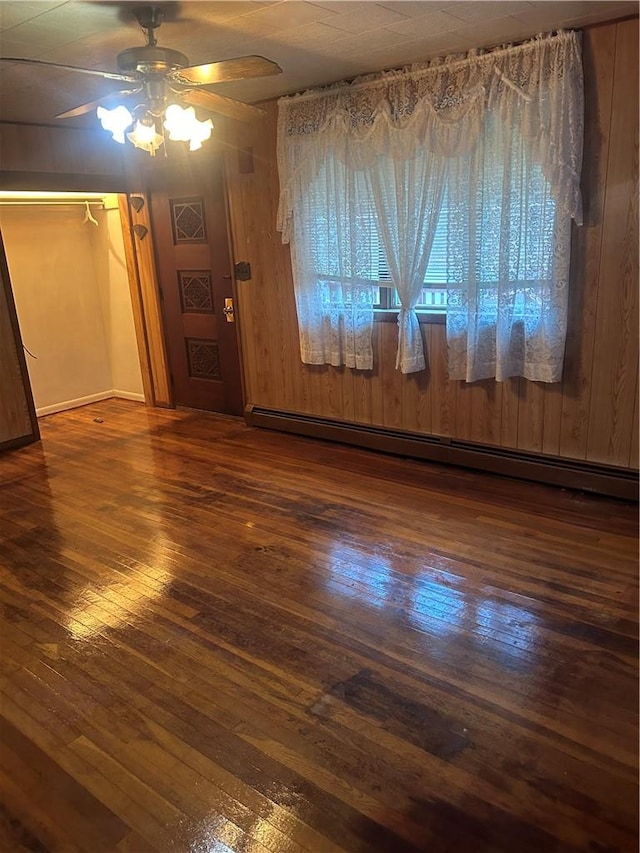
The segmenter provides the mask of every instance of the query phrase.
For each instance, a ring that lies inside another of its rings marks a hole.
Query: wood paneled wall
[[[586,225],[574,229],[569,330],[563,383],[549,385],[516,378],[500,384],[492,380],[469,384],[448,379],[445,328],[442,324],[422,325],[429,370],[405,376],[395,370],[396,324],[382,321],[375,325],[373,372],[304,365],[300,362],[289,250],[281,241],[275,226],[279,190],[276,157],[276,102],[267,103],[268,117],[247,127],[229,124],[227,165],[235,260],[251,262],[253,279],[238,283],[239,317],[248,402],[257,406],[460,439],[548,455],[630,468],[638,467],[638,23],[637,19],[593,27],[584,32],[586,122],[583,185]],[[253,155],[253,172],[246,173],[247,148]]]
[[[126,158],[122,146],[114,144],[110,136],[101,130],[89,130],[75,128],[0,122],[0,189],[68,191],[117,191],[126,189]]]

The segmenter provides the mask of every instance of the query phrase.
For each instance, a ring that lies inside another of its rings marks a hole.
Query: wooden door
[[[3,241],[0,232],[0,450],[21,446],[37,441],[40,437],[29,377],[27,369]]]
[[[157,271],[163,309],[167,349],[174,401],[178,405],[237,415],[242,415],[243,404],[235,309],[221,158],[207,161],[206,168],[166,171],[156,182],[157,186],[151,193],[151,212],[157,262]]]

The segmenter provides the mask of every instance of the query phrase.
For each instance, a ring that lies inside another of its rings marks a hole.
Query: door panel
[[[3,241],[0,233],[0,399],[2,403],[0,407],[0,449],[25,445],[39,440],[39,431],[29,377],[27,369]]]
[[[233,299],[233,291],[221,160],[207,162],[207,168],[196,174],[182,169],[178,174],[163,174],[161,185],[151,193],[151,203],[159,282],[162,297],[168,357],[172,376],[174,400],[177,405],[241,415],[243,406],[236,325],[225,321],[225,299]]]

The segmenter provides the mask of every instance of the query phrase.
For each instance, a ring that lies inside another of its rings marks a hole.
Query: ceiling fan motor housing
[[[172,49],[154,46],[127,48],[117,55],[117,63],[119,70],[127,72],[136,70],[142,73],[153,73],[164,74],[172,70],[186,67],[190,64],[188,58],[180,52]]]

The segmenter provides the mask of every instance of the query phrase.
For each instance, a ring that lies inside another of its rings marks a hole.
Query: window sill
[[[446,325],[446,312],[439,312],[417,311],[417,314],[420,325]],[[398,310],[382,309],[374,309],[374,322],[390,322],[397,323],[398,315]]]

